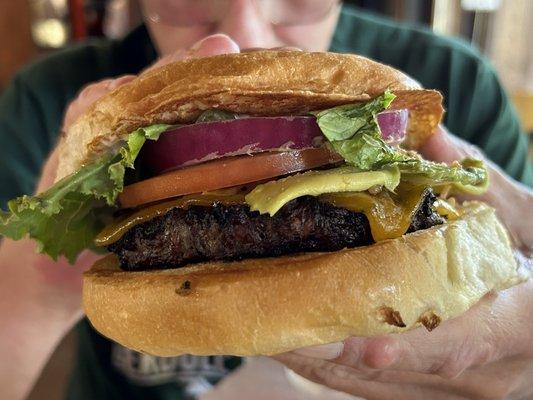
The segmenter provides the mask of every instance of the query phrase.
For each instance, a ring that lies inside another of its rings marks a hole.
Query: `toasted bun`
[[[359,56],[343,54],[278,51],[259,51],[240,54],[233,54],[176,62],[144,74],[131,82],[120,87],[93,104],[63,135],[61,139],[57,180],[76,171],[85,163],[107,151],[115,151],[118,143],[137,128],[159,123],[185,123],[194,121],[201,112],[207,109],[216,108],[254,115],[275,116],[326,108],[341,104],[367,100],[382,94],[388,88],[398,96],[391,108],[409,108],[411,112],[407,146],[415,148],[432,133],[442,117],[442,98],[439,92],[420,89],[419,84],[402,73],[390,67]]]
[[[86,314],[96,329],[106,336],[132,349],[160,356],[171,356],[187,353],[202,355],[215,354],[251,355],[279,353],[301,347],[342,340],[351,335],[366,336],[406,331],[422,324],[429,329],[435,328],[440,322],[463,313],[489,291],[507,288],[524,280],[518,273],[507,235],[490,207],[476,202],[466,206],[464,215],[457,221],[369,246],[330,253],[310,254],[227,263],[217,262],[193,265],[187,268],[141,272],[124,272],[119,269],[114,255],[103,259],[84,275],[83,299]]]

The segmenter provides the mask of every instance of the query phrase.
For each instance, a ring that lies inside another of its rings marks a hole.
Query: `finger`
[[[388,370],[405,371],[428,374],[436,374],[447,378],[456,377],[468,367],[486,362],[500,356],[500,347],[496,345],[497,331],[504,318],[499,318],[498,322],[494,321],[494,313],[491,308],[492,302],[496,295],[488,295],[461,317],[447,321],[436,329],[430,332],[423,328],[400,334],[376,337],[362,338],[349,338],[344,341],[340,355],[335,357],[339,352],[338,344],[296,350],[296,354],[324,360],[331,360],[335,363],[348,366],[366,375],[373,376],[376,370]]]
[[[294,353],[304,356],[326,360],[331,360],[339,357],[343,350],[344,346],[344,342],[337,342],[333,343],[308,347],[294,350]]]
[[[530,322],[533,314],[530,310],[532,282],[528,282],[497,293],[491,292],[464,314],[459,317],[447,321],[430,333],[424,329],[418,329],[404,334],[390,335],[391,340],[396,341],[391,358],[392,362],[387,366],[373,365],[369,360],[379,352],[379,342],[367,349],[366,365],[381,367],[385,369],[434,374],[447,378],[453,378],[472,367],[489,364],[501,359],[525,354],[531,347],[526,337],[530,337]]]
[[[456,398],[447,393],[441,393],[434,389],[437,377],[426,375],[416,375],[408,373],[385,371],[374,371],[371,375],[362,373],[354,368],[329,361],[306,357],[292,352],[277,355],[272,357],[298,374],[312,381],[333,389],[371,400],[410,400],[414,398],[429,398],[437,400],[445,399],[447,400]]]
[[[111,79],[108,83],[107,85],[107,89],[108,91],[112,91],[125,84],[128,83],[136,78],[136,76],[134,75],[125,75],[115,79]]]
[[[41,173],[41,176],[37,185],[35,193],[40,193],[44,191],[53,185],[56,175],[58,163],[58,149],[56,148],[49,156],[45,164]]]
[[[382,368],[389,366],[396,360],[397,342],[390,337],[365,338],[357,337],[351,337],[342,342],[334,343],[297,349],[292,353],[307,357],[325,360],[331,360],[337,363],[347,365],[364,374],[366,378],[375,378],[375,369]]]
[[[334,362],[357,367],[361,369],[367,368],[385,370],[407,371],[428,374],[436,374],[446,378],[452,378],[456,377],[469,367],[482,364],[497,359],[502,356],[501,350],[500,331],[505,331],[503,319],[495,320],[492,304],[497,295],[489,294],[471,309],[460,317],[447,321],[434,330],[430,332],[423,328],[400,334],[362,339],[358,338],[350,338],[345,341],[343,352]]]
[[[376,389],[368,391],[368,385],[369,381],[365,377],[362,378],[358,371],[350,366],[340,364],[325,360],[308,357],[292,352],[274,355],[274,359],[280,362],[298,374],[312,381],[340,391],[346,381],[350,383],[350,390],[347,392],[367,398]],[[382,385],[376,382],[378,386]]]
[[[66,111],[63,122],[63,130],[66,131],[85,111],[93,103],[104,95],[110,91],[106,88],[111,80],[110,78],[105,80],[90,84],[84,87],[73,101],[69,105]]]
[[[418,151],[427,159],[440,162],[450,163],[454,161],[460,161],[466,158],[473,158],[483,160],[488,168],[490,177],[496,184],[491,185],[489,189],[489,196],[492,191],[498,191],[501,185],[508,187],[511,185],[518,186],[521,190],[532,191],[519,183],[508,176],[496,165],[492,161],[488,160],[479,148],[449,133],[444,127],[439,126],[437,132],[427,140],[427,141]]]
[[[361,377],[365,379],[376,379],[377,369],[390,366],[396,360],[397,342],[390,337],[365,338],[355,337],[351,337],[342,342],[334,343],[298,349],[291,353],[315,359],[329,360],[339,364],[350,366],[355,371],[361,374]]]
[[[450,134],[443,126],[439,126],[436,133],[429,138],[419,151],[424,157],[430,160],[449,163],[455,161],[460,161],[467,157],[479,159],[486,159],[479,148]]]
[[[63,125],[63,130],[67,130],[91,105],[105,95],[136,78],[134,75],[125,75],[118,78],[112,79],[107,79],[90,84],[83,88],[74,101],[69,106],[65,114]]]
[[[169,63],[183,59],[205,57],[221,54],[230,53],[239,53],[239,45],[225,34],[217,34],[206,37],[193,45],[189,51],[179,50],[161,59],[143,72],[145,73]],[[114,79],[106,79],[86,86],[69,106],[66,112],[63,125],[63,130],[67,130],[87,109],[93,103],[105,95],[119,87],[135,79],[135,75],[127,75]]]
[[[74,265],[70,264],[63,256],[56,261],[53,261],[45,255],[40,254],[36,256],[33,265],[44,283],[49,287],[55,288],[60,287],[66,288],[72,293],[80,293],[82,288],[82,273],[90,269],[97,260],[102,258],[102,254],[97,254],[85,249],[77,258]]]
[[[190,50],[187,54],[187,58],[200,58],[223,54],[240,53],[240,46],[232,39],[228,36],[224,34],[216,34],[207,37],[201,40],[192,46]]]
[[[466,157],[483,159],[488,170],[490,184],[487,192],[482,195],[458,195],[459,200],[476,200],[485,202],[496,209],[499,217],[506,226],[511,236],[514,246],[529,254],[533,253],[533,235],[529,221],[524,215],[528,213],[533,203],[533,190],[518,182],[507,175],[496,165],[484,157],[483,153],[476,147],[463,140],[458,138],[446,131],[445,127],[439,127],[438,131],[418,150],[425,158],[441,162],[449,163]],[[513,207],[508,206],[513,203]]]
[[[154,64],[143,71],[143,74],[146,73],[170,63],[191,58],[199,58],[225,54],[239,53],[240,49],[237,43],[228,36],[223,34],[214,34],[216,35],[211,35],[197,42],[188,50],[180,49],[160,59]]]

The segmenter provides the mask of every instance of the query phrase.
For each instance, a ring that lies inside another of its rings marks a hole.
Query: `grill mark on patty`
[[[272,217],[250,211],[248,205],[230,205],[216,204],[212,207],[192,206],[187,209],[175,208],[161,216],[134,227],[118,241],[107,248],[117,254],[122,270],[138,270],[176,268],[191,263],[214,260],[239,260],[244,258],[278,256],[295,253],[319,251],[333,251],[367,245],[374,243],[367,217],[363,213],[352,211],[319,201],[314,197],[306,196],[291,201]],[[416,211],[408,232],[412,232],[430,227],[445,222],[431,207],[436,198],[429,188],[424,193],[424,198]]]

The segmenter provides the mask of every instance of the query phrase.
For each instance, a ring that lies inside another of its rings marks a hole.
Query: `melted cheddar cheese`
[[[117,241],[129,230],[138,225],[165,214],[173,208],[187,208],[191,206],[211,206],[216,203],[231,205],[232,204],[242,204],[245,202],[244,197],[244,193],[207,193],[203,194],[189,195],[174,200],[167,201],[149,206],[117,219],[109,224],[99,233],[95,239],[96,246],[107,246]]]
[[[373,238],[376,242],[382,240],[396,238],[401,236],[406,233],[411,223],[411,221],[420,203],[423,199],[424,187],[411,187],[406,185],[402,185],[397,188],[397,193],[392,193],[387,190],[383,190],[377,194],[372,195],[367,192],[339,193],[319,196],[319,199],[339,207],[345,208],[354,211],[364,213],[369,222]]]
[[[318,196],[318,200],[330,203],[335,206],[345,208],[352,211],[364,213],[368,219],[373,237],[375,241],[396,238],[401,236],[407,232],[414,214],[423,198],[424,191],[423,187],[401,184],[393,193],[384,188],[379,193],[373,194],[366,192],[353,192],[326,194]],[[140,224],[162,215],[174,208],[187,208],[191,206],[211,206],[216,203],[228,205],[245,204],[245,192],[237,190],[228,190],[201,194],[185,196],[181,198],[149,206],[117,219],[103,229],[94,242],[99,246],[107,246],[119,240],[127,231]],[[450,219],[456,218],[458,214],[454,207],[440,198],[435,205],[438,213]]]

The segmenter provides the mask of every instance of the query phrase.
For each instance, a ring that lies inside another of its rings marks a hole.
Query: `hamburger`
[[[140,76],[97,101],[61,136],[56,184],[41,194],[13,199],[2,216],[0,233],[16,240],[28,235],[38,241],[40,252],[74,261],[81,250],[88,248],[109,253],[84,274],[83,301],[87,317],[100,333],[130,348],[155,355],[170,356],[186,353],[202,355],[224,354],[241,355],[275,354],[301,347],[339,341],[351,335],[364,336],[403,332],[418,326],[435,329],[440,322],[463,313],[489,291],[505,289],[521,281],[506,232],[490,207],[479,202],[457,203],[454,194],[482,194],[488,186],[488,173],[481,160],[465,159],[449,165],[424,160],[416,151],[437,128],[443,116],[442,97],[438,91],[422,89],[418,83],[395,69],[356,55],[325,53],[258,51],[175,62]]]

